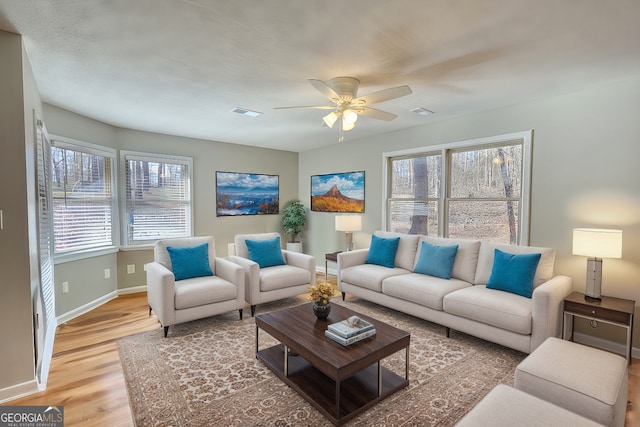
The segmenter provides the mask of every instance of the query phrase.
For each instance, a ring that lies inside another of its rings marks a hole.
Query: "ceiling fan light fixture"
[[[346,124],[349,124],[354,125],[358,118],[358,115],[353,110],[347,109],[343,111],[343,119]]]
[[[323,117],[324,124],[325,123],[328,127],[332,128],[338,118],[338,115],[334,112],[332,112]]]
[[[355,127],[355,123],[351,123],[347,122],[345,118],[343,116],[342,125],[342,130],[347,131],[348,131],[354,128]]]

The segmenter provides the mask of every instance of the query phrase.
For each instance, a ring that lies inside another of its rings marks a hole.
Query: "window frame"
[[[111,160],[110,174],[111,186],[111,245],[105,245],[98,247],[86,249],[81,249],[60,253],[55,253],[55,230],[51,230],[54,237],[54,265],[77,260],[114,253],[117,253],[119,248],[119,218],[120,218],[118,206],[117,157],[117,150],[112,148],[86,142],[58,135],[51,134],[50,136],[52,149],[54,147],[106,157]],[[55,221],[55,216],[54,199],[52,199],[53,221]]]
[[[189,203],[190,209],[189,220],[190,224],[188,237],[193,237],[194,233],[194,202],[193,179],[193,157],[134,151],[120,150],[120,171],[121,180],[120,189],[122,209],[121,210],[121,222],[123,225],[121,228],[121,237],[122,245],[120,249],[124,251],[153,249],[155,241],[164,238],[162,237],[152,239],[139,243],[135,243],[129,242],[128,222],[127,187],[127,172],[126,163],[129,157],[135,157],[139,160],[162,163],[179,164],[184,164],[188,166],[189,182]]]
[[[450,197],[450,184],[451,180],[450,161],[450,153],[455,152],[493,147],[502,145],[509,145],[515,141],[522,141],[522,159],[521,194],[519,203],[518,240],[517,245],[528,245],[530,238],[531,177],[533,129],[529,130],[494,136],[473,139],[429,146],[425,146],[390,152],[384,152],[382,158],[382,169],[384,182],[382,198],[382,230],[389,230],[389,224],[391,185],[392,180],[390,175],[391,171],[390,164],[393,159],[405,157],[415,157],[424,155],[441,154],[441,181],[440,196],[438,200],[438,236],[448,236],[448,219],[449,202],[460,199]]]

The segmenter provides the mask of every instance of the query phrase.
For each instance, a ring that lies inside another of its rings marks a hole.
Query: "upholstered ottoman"
[[[516,426],[539,427],[590,427],[602,425],[546,401],[505,385],[498,385],[455,425],[461,427],[511,427]]]
[[[626,359],[606,351],[552,337],[548,339],[520,363],[516,369],[514,386],[518,389],[605,425],[613,427],[624,427],[628,389],[628,367]]]

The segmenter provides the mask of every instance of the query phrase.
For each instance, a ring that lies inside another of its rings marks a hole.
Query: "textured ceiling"
[[[115,126],[204,139],[294,151],[302,151],[338,143],[338,130],[320,127],[325,110],[297,109],[273,110],[279,106],[324,104],[326,99],[308,83],[307,78],[325,80],[344,75],[361,79],[359,95],[398,85],[410,85],[414,94],[374,106],[400,116],[391,123],[362,117],[343,142],[570,91],[640,75],[640,1],[636,0],[393,0],[326,0],[322,1],[282,0],[0,0],[0,29],[22,34],[43,101]],[[230,112],[236,106],[265,113],[257,118]],[[436,112],[427,118],[408,111],[419,106]]]

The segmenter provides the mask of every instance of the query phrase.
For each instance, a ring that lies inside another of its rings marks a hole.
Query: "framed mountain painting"
[[[228,216],[274,214],[279,214],[279,176],[262,174],[229,172],[216,171],[216,216]]]
[[[365,171],[357,171],[355,172],[350,172],[316,175],[311,175],[311,211],[328,212],[363,213],[365,205]]]

